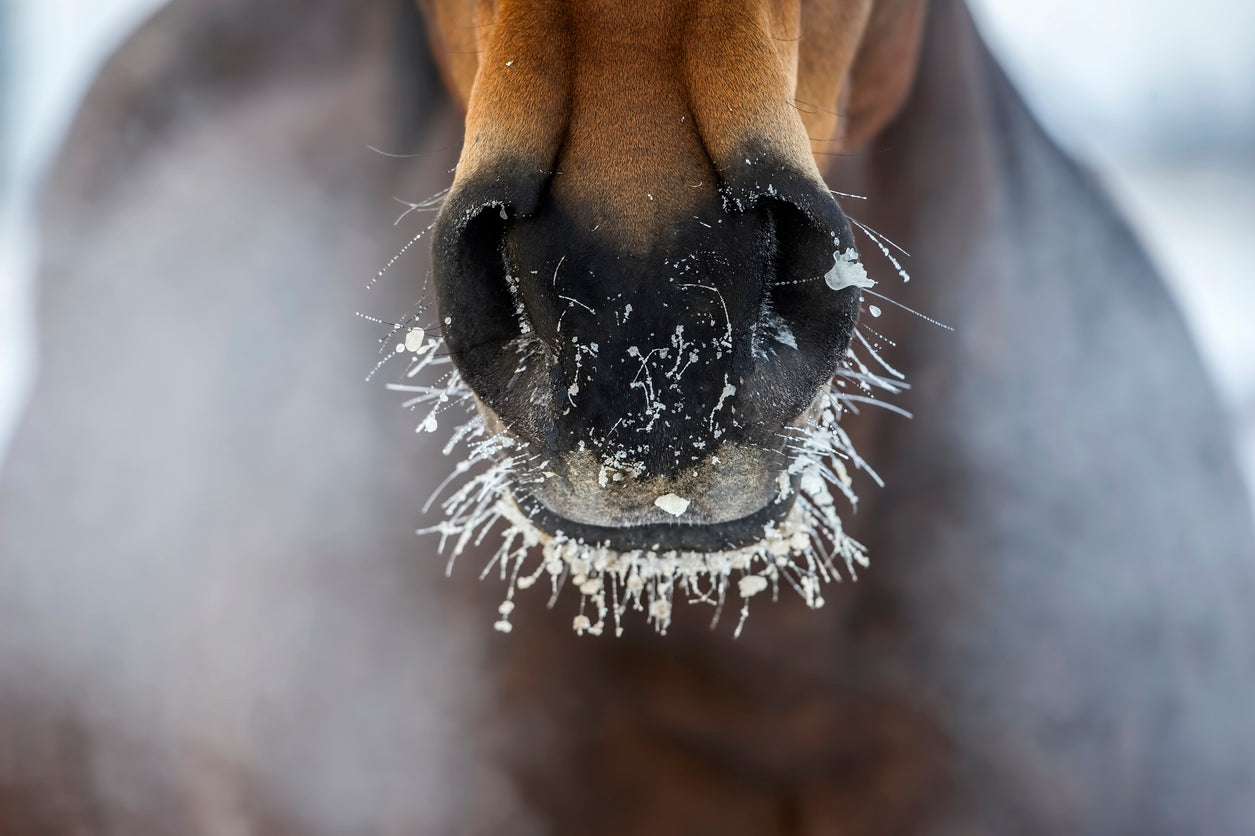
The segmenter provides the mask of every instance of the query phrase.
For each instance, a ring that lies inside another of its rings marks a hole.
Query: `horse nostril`
[[[451,355],[461,374],[482,401],[497,409],[511,394],[514,371],[522,362],[520,353],[532,348],[526,338],[529,329],[515,287],[517,281],[506,266],[503,242],[511,218],[506,203],[471,199],[469,194],[460,200],[455,196],[446,202],[436,224],[433,247],[433,278],[437,292],[443,335]]]
[[[443,213],[437,223],[433,268],[443,317],[457,324],[445,335],[450,348],[459,353],[473,351],[479,346],[510,339],[517,333],[509,314],[512,308],[501,249],[506,220],[504,208],[488,205],[475,210]]]
[[[849,338],[847,326],[852,327],[852,320],[845,319],[851,308],[857,309],[858,288],[834,289],[826,279],[833,267],[836,253],[850,249],[850,234],[839,209],[835,210],[840,226],[818,223],[793,203],[783,200],[772,200],[768,205],[773,218],[777,244],[777,256],[772,275],[765,287],[764,309],[787,323],[795,340],[806,344],[834,362],[844,351]]]
[[[771,219],[770,228],[775,240],[773,261],[763,286],[760,308],[753,335],[753,373],[745,377],[741,400],[747,426],[778,427],[793,420],[812,403],[817,392],[836,371],[848,347],[856,323],[860,297],[858,287],[833,288],[825,278],[834,266],[834,251],[845,252],[852,248],[851,232],[843,214],[831,198],[810,186],[757,199],[756,203]]]
[[[456,183],[442,207],[435,226],[433,240],[433,274],[447,343],[454,359],[473,388],[477,365],[491,365],[500,358],[502,347],[523,337],[528,327],[510,285],[514,278],[507,270],[504,246],[505,235],[513,219],[533,213],[549,176],[535,166],[516,160],[503,160],[489,170]]]

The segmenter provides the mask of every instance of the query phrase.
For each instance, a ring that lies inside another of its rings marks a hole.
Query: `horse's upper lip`
[[[572,521],[545,505],[532,495],[517,489],[512,493],[520,509],[534,524],[544,531],[587,543],[606,545],[619,551],[685,551],[706,553],[737,549],[762,539],[766,527],[784,518],[789,512],[798,493],[798,475],[790,476],[792,487],[786,494],[778,495],[754,512],[733,520],[715,523],[697,524],[678,521],[628,525],[597,525]]]

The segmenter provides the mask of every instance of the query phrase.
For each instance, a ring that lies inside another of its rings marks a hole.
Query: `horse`
[[[1255,722],[1245,704],[1255,677],[1255,536],[1219,405],[1179,315],[1147,258],[1094,179],[1044,134],[988,52],[960,0],[463,2],[176,0],[138,30],[101,70],[55,162],[42,207],[39,380],[0,476],[0,827],[5,834],[90,833],[1244,833],[1255,818]],[[813,597],[759,592],[739,638],[704,605],[677,600],[663,636],[629,618],[622,635],[573,632],[577,591],[517,591],[508,634],[493,627],[504,583],[478,577],[497,547],[469,544],[448,576],[419,508],[453,466],[366,371],[379,361],[376,326],[352,313],[403,323],[429,269],[438,327],[484,421],[544,451],[559,482],[519,481],[541,533],[577,525],[724,549],[746,540],[740,521],[774,505],[788,436],[865,325],[910,384],[891,400],[913,420],[866,403],[839,423],[884,486],[857,472],[859,504],[840,521],[871,562]],[[624,347],[669,345],[678,324],[703,347],[644,433]],[[644,444],[619,473],[622,502],[586,499],[618,437]],[[742,481],[719,476],[701,448],[719,428],[740,451]],[[647,284],[692,251],[690,288]],[[524,325],[540,358],[511,389]],[[873,240],[910,252],[906,283]],[[680,516],[653,502],[664,488],[691,503]],[[429,234],[424,214],[456,169]],[[857,263],[878,286],[843,282]],[[779,337],[757,352],[754,334]]]

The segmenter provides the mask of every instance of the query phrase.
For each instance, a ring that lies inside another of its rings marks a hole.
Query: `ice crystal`
[[[398,347],[409,359],[405,381],[388,387],[411,395],[404,405],[419,412],[418,429],[430,432],[442,425],[448,412],[461,413],[443,453],[458,456],[452,471],[436,490],[424,510],[438,500],[442,521],[420,532],[437,535],[439,550],[448,557],[447,573],[469,547],[497,543],[480,577],[495,572],[506,585],[494,628],[510,633],[516,596],[538,585],[549,588],[549,606],[554,607],[563,588],[570,587],[580,599],[571,626],[580,635],[622,634],[630,614],[639,614],[660,633],[668,632],[676,604],[683,601],[713,605],[715,625],[729,599],[740,609],[733,635],[741,634],[752,598],[768,590],[775,601],[783,588],[793,590],[811,609],[824,606],[822,587],[869,565],[864,547],[845,534],[834,495],[842,495],[853,508],[857,500],[847,464],[880,480],[857,453],[838,421],[843,411],[864,403],[887,405],[873,396],[874,390],[894,394],[906,388],[901,375],[881,359],[872,343],[860,332],[856,342],[884,374],[872,370],[852,349],[832,382],[819,395],[803,421],[791,428],[786,447],[793,457],[781,490],[790,491],[795,481],[799,492],[785,518],[764,525],[761,538],[740,548],[708,553],[664,549],[624,551],[541,529],[515,501],[512,491],[549,477],[548,462],[507,431],[492,432],[476,407],[473,395],[442,351],[443,341],[412,325],[396,327],[406,335]],[[666,511],[683,514],[684,498],[668,494],[656,500]],[[424,373],[430,382],[410,382]]]

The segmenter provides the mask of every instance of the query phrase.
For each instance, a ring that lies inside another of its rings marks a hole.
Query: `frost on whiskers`
[[[823,586],[868,565],[865,548],[845,534],[835,501],[838,493],[854,507],[856,499],[847,465],[867,472],[878,484],[880,480],[857,453],[838,421],[843,411],[867,403],[884,404],[875,397],[876,390],[893,395],[906,389],[901,374],[885,363],[865,335],[857,333],[857,347],[876,366],[875,372],[852,348],[840,370],[789,435],[786,447],[794,458],[779,487],[782,493],[799,490],[785,518],[765,525],[760,539],[738,549],[705,553],[661,549],[622,551],[543,530],[516,504],[511,490],[550,478],[547,460],[507,432],[490,431],[471,393],[442,350],[444,342],[413,325],[402,324],[384,339],[408,360],[404,382],[388,386],[411,396],[404,405],[419,412],[418,431],[435,432],[450,411],[463,415],[442,452],[460,458],[424,508],[426,512],[438,499],[443,521],[421,532],[438,535],[440,551],[448,556],[447,574],[467,548],[493,542],[497,545],[480,578],[495,572],[507,586],[494,627],[509,633],[516,596],[538,586],[548,590],[548,605],[553,608],[563,587],[570,586],[580,597],[572,628],[579,634],[601,635],[611,628],[619,636],[632,613],[640,615],[660,633],[666,634],[679,601],[712,605],[715,626],[726,604],[740,609],[734,635],[740,635],[752,599],[791,590],[813,609],[824,605]],[[660,506],[678,507],[683,498],[667,495]]]

